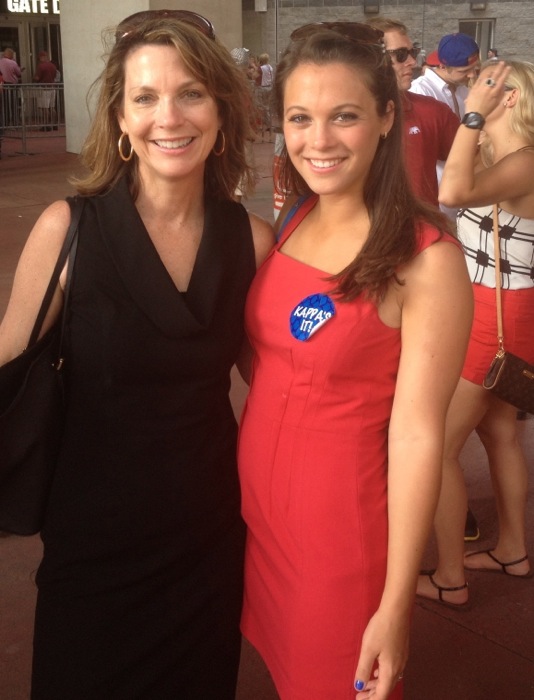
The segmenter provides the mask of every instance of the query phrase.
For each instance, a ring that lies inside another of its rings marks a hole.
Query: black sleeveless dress
[[[203,234],[187,294],[179,293],[154,247],[132,201],[125,181],[121,181],[107,196],[88,198],[81,225],[71,293],[67,363],[68,410],[63,445],[44,530],[44,557],[37,575],[38,593],[35,630],[32,693],[33,700],[233,700],[239,656],[244,534],[236,465],[236,424],[228,396],[230,371],[242,342],[244,299],[255,270],[253,243],[247,214],[242,206],[228,201],[208,206]]]

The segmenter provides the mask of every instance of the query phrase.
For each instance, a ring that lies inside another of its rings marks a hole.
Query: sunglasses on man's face
[[[387,53],[395,57],[395,58],[398,63],[405,63],[410,55],[415,60],[419,54],[421,50],[419,47],[413,47],[409,49],[405,47],[402,47],[397,49],[386,49]]]
[[[293,41],[304,39],[318,32],[326,30],[332,31],[348,39],[362,44],[380,47],[383,51],[383,32],[367,25],[355,22],[347,22],[339,21],[337,22],[317,22],[304,25],[298,28],[291,33],[290,38]]]
[[[133,32],[139,25],[148,20],[163,19],[167,18],[177,20],[193,26],[199,30],[207,37],[213,40],[215,39],[215,31],[211,22],[201,15],[194,12],[183,10],[150,10],[138,12],[124,19],[118,26],[115,33],[115,38],[117,42]]]

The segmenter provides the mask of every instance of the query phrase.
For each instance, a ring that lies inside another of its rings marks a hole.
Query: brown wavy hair
[[[123,104],[126,60],[132,51],[144,45],[174,46],[193,76],[205,85],[216,102],[225,139],[225,150],[219,157],[210,152],[206,163],[205,180],[205,192],[218,199],[232,199],[237,185],[247,194],[251,192],[254,184],[254,174],[246,158],[245,142],[251,137],[248,112],[249,94],[246,79],[236,66],[229,52],[218,40],[207,37],[197,28],[185,22],[167,17],[159,19],[148,19],[117,40],[109,53],[104,70],[91,87],[88,100],[98,90],[96,107],[88,135],[81,154],[82,161],[90,171],[88,175],[71,180],[80,194],[93,195],[106,193],[123,175],[127,176],[135,200],[139,188],[138,163],[136,154],[129,162],[124,162],[119,155],[117,145],[121,132],[117,118]]]
[[[341,63],[356,69],[375,99],[378,116],[384,116],[390,103],[394,104],[395,115],[393,125],[386,138],[380,141],[364,187],[364,201],[370,217],[370,230],[367,240],[356,258],[341,272],[331,278],[336,284],[335,292],[345,301],[352,300],[362,293],[376,301],[383,298],[391,280],[403,284],[397,275],[398,268],[410,260],[416,252],[418,227],[424,220],[442,231],[452,232],[448,219],[437,209],[416,198],[411,189],[404,162],[402,107],[395,74],[389,58],[379,46],[362,43],[331,30],[319,29],[305,38],[290,43],[277,67],[273,89],[273,97],[276,114],[282,124],[285,84],[292,72],[302,63],[322,65]],[[285,145],[280,158],[280,186],[300,196],[312,192],[291,162]]]

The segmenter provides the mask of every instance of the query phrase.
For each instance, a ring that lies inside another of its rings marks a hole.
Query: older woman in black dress
[[[36,700],[208,698],[233,700],[239,659],[243,532],[235,457],[236,426],[228,395],[230,370],[241,348],[244,299],[257,264],[272,243],[270,227],[232,200],[236,185],[251,180],[244,153],[248,129],[246,82],[205,18],[187,11],[154,11],[136,14],[120,23],[104,74],[96,113],[83,154],[90,173],[76,185],[86,201],[81,223],[69,305],[67,367],[67,417],[56,477],[43,530],[44,557],[36,578],[39,589],[36,617],[32,697]],[[33,229],[18,268],[13,293],[0,332],[0,363],[22,352],[71,217],[67,202],[59,201],[47,208]],[[57,321],[62,303],[62,288],[58,289],[43,331]]]

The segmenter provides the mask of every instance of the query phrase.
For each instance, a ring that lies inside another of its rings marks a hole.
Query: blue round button
[[[290,317],[290,330],[293,337],[300,341],[306,341],[324,325],[335,313],[335,306],[333,301],[328,295],[322,294],[313,294],[302,300],[292,311]]]

